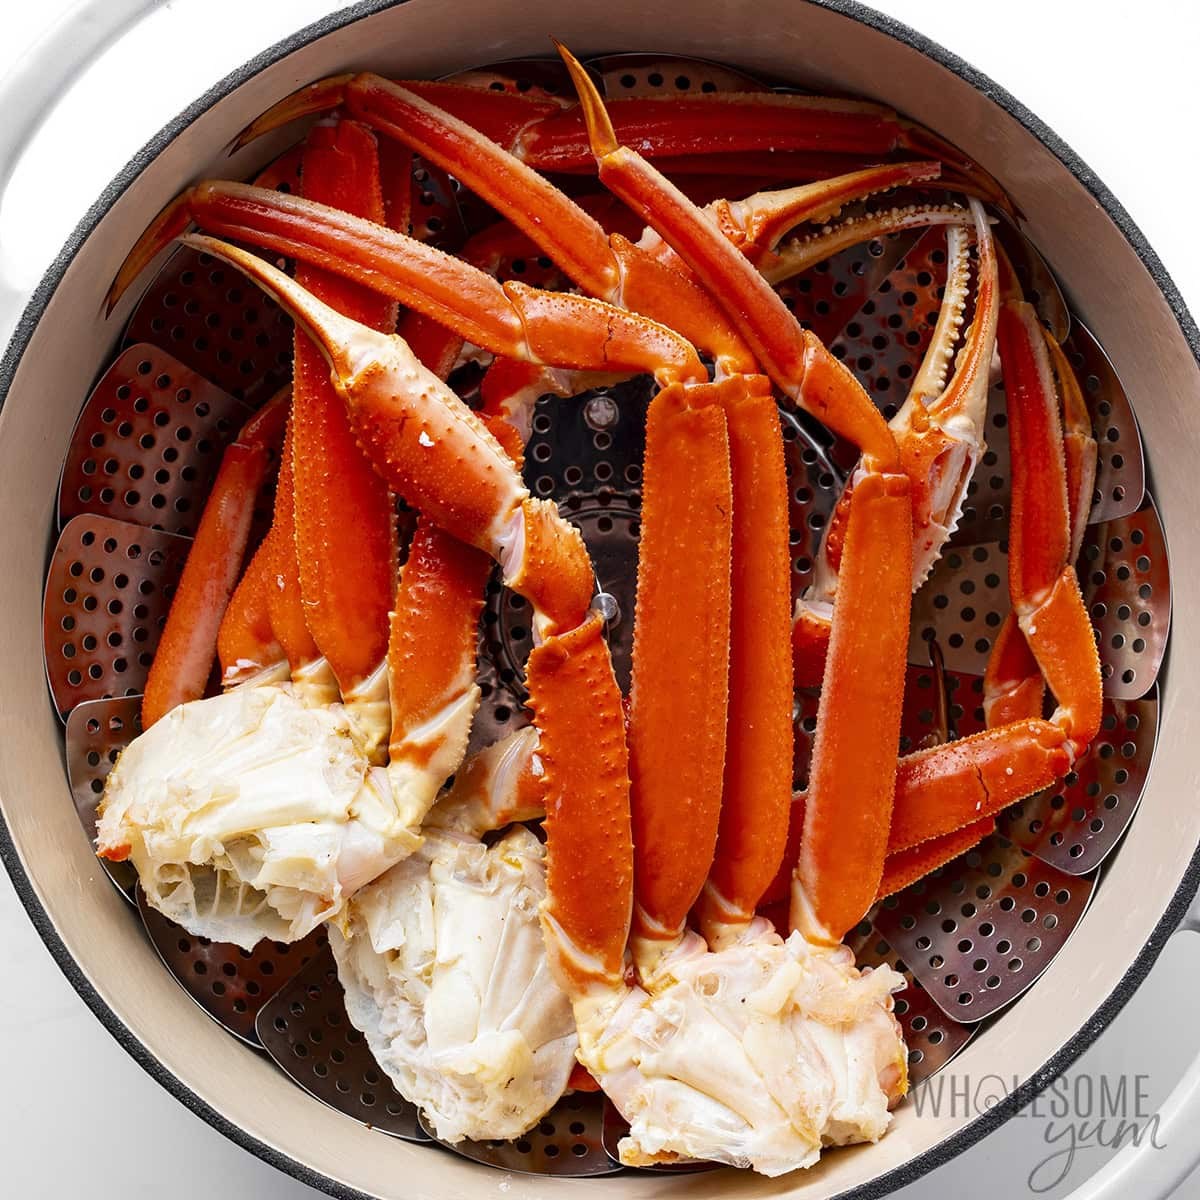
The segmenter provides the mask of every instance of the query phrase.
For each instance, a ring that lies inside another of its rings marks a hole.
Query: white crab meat
[[[385,769],[371,767],[345,710],[339,705],[307,707],[286,683],[242,688],[177,707],[127,746],[109,776],[100,808],[98,852],[132,861],[150,904],[193,934],[250,948],[265,937],[290,943],[338,913],[348,896],[416,848],[420,836],[394,796]]]
[[[891,1012],[891,993],[904,985],[903,978],[887,967],[859,972],[848,949],[815,947],[795,932],[784,942],[757,921],[743,940],[712,953],[694,933],[661,958],[643,988],[596,989],[576,999],[575,1014],[580,1036],[580,1057],[631,1127],[618,1147],[622,1163],[643,1166],[684,1157],[715,1161],[775,1176],[815,1163],[823,1147],[879,1139],[890,1124],[889,1104],[903,1088],[906,1054],[899,1026]]]
[[[429,829],[422,848],[353,898],[343,920],[329,930],[351,1022],[364,1034],[372,1054],[402,1094],[422,1109],[440,1139],[515,1138],[534,1126],[562,1095],[575,1059],[577,1041],[571,1005],[549,973],[537,912],[545,893],[544,849],[531,831],[517,826],[492,846],[453,830]]]

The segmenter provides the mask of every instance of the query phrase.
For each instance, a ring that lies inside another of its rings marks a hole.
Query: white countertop
[[[6,967],[0,998],[0,1193],[25,1200],[83,1195],[92,1200],[169,1196],[171,1200],[210,1200],[214,1196],[291,1200],[318,1194],[262,1164],[191,1115],[138,1068],[85,1008],[51,960],[0,872],[0,960]],[[1074,147],[1122,201],[1163,259],[1195,313],[1200,313],[1200,238],[1193,226],[1200,174],[1195,147],[1198,20],[1191,7],[1166,0],[1070,2],[1014,0],[988,7],[954,0],[878,0],[875,6],[909,23],[967,59],[1014,93]],[[84,210],[88,201],[160,125],[227,70],[287,32],[335,6],[310,0],[174,0],[105,57],[65,99],[30,150],[0,213],[0,232],[33,283]],[[1151,1108],[1164,1098],[1200,1045],[1194,998],[1200,985],[1200,947],[1177,937],[1132,1002],[1069,1075],[1065,1094],[1080,1096],[1075,1080],[1143,1082]],[[970,1151],[897,1194],[902,1199],[969,1195],[978,1200],[1029,1195],[1030,1171],[1066,1145],[1054,1115],[1021,1115]],[[0,72],[5,71],[42,27],[69,6],[69,0],[41,0],[35,5],[5,4],[0,12]],[[1061,1197],[1099,1165],[1107,1151],[1081,1147],[1062,1184],[1041,1194]],[[1200,1176],[1194,1176],[1176,1194],[1184,1200],[1200,1200]],[[1045,1185],[1064,1164],[1044,1164],[1033,1182]],[[187,55],[168,53],[186,31]]]

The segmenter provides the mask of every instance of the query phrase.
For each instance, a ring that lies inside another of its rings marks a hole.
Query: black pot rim
[[[234,70],[169,122],[129,161],[85,214],[37,286],[20,319],[0,363],[0,405],[2,409],[25,350],[46,307],[77,253],[106,213],[147,166],[194,120],[265,68],[326,35],[408,0],[364,0],[321,19],[285,38]],[[1122,979],[1071,1039],[1022,1085],[934,1147],[834,1200],[874,1200],[910,1183],[974,1145],[1038,1095],[1091,1045],[1136,991],[1184,915],[1200,881],[1200,850],[1198,846],[1166,911]],[[856,21],[914,49],[967,82],[1024,126],[1077,178],[1123,234],[1164,296],[1198,364],[1200,360],[1200,332],[1170,275],[1130,215],[1090,167],[1056,133],[1006,90],[955,54],[901,22],[853,0],[803,0]],[[256,1157],[304,1183],[341,1200],[372,1200],[370,1195],[325,1176],[232,1123],[165,1067],[107,1005],[68,951],[32,887],[5,821],[0,813],[0,855],[31,921],[63,974],[110,1034],[151,1077],[205,1122]]]

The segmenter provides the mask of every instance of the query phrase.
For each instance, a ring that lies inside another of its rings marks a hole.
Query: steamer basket
[[[1171,602],[1165,557],[1179,579],[1200,570],[1200,537],[1190,505],[1200,437],[1191,414],[1200,386],[1195,329],[1149,248],[1102,185],[1017,103],[935,46],[857,6],[781,0],[701,0],[682,29],[665,3],[621,0],[568,13],[523,2],[360,4],[302,32],[239,71],[164,130],[115,183],[74,236],[27,310],[0,371],[0,475],[5,491],[0,630],[11,653],[0,781],[5,860],[34,921],[74,985],[130,1053],[187,1104],[251,1151],[334,1195],[565,1195],[553,1123],[516,1152],[477,1143],[471,1153],[506,1173],[439,1151],[399,1100],[374,1095],[371,1068],[345,1047],[362,1082],[348,1106],[312,1062],[311,1020],[333,1025],[337,1007],[320,941],[242,961],[148,917],[146,938],[120,871],[110,887],[82,832],[111,753],[136,729],[136,693],[219,441],[265,393],[286,335],[267,308],[249,370],[223,344],[190,342],[196,362],[172,342],[163,297],[196,285],[186,255],[168,259],[142,299],[132,294],[107,321],[101,316],[106,285],[147,218],[196,177],[255,175],[296,135],[286,130],[227,158],[228,141],[251,117],[301,84],[352,66],[418,78],[544,52],[550,30],[584,55],[634,48],[722,61],[751,75],[882,100],[946,136],[1001,179],[1064,294],[1060,299],[1033,250],[1025,256],[1046,316],[1061,329],[1073,314],[1068,350],[1088,377],[1093,418],[1104,447],[1086,551],[1088,600],[1105,640],[1107,727],[1075,779],[1006,813],[1001,836],[881,912],[857,937],[862,960],[902,959],[917,981],[903,1016],[915,1049],[914,1070],[1019,1077],[1023,1087],[982,1118],[902,1109],[882,1144],[829,1154],[819,1168],[773,1181],[732,1171],[606,1174],[610,1129],[594,1105],[561,1116],[596,1195],[658,1196],[688,1188],[707,1195],[823,1197],[883,1193],[971,1144],[1081,1052],[1145,974],[1196,888],[1200,814],[1178,798],[1193,795],[1199,644],[1191,637],[1197,601],[1185,591],[1173,598],[1178,629],[1168,673],[1162,667]],[[948,706],[960,733],[970,731],[987,632],[1002,617],[1006,474],[1001,420],[989,423],[992,448],[953,550],[914,605],[912,688],[904,735],[916,742],[933,720],[920,691],[938,688],[925,643],[933,636],[945,655]],[[560,495],[576,476],[637,449],[622,419],[645,401],[635,386],[612,409],[580,399],[535,427],[544,444],[534,490]],[[492,590],[482,643],[489,738],[514,720],[528,633],[504,592]],[[842,456],[796,427],[788,443],[799,531],[819,530]],[[584,495],[576,512],[598,560],[627,556],[636,537],[636,477],[622,459],[614,469],[633,491],[602,502]],[[159,488],[104,489],[96,478],[142,461],[166,426],[209,441],[195,459],[157,461]],[[837,326],[843,354],[887,376],[916,348],[887,344],[886,305],[873,327]],[[921,269],[928,246],[915,239],[890,249],[872,285],[890,277],[909,311],[931,301]],[[646,65],[614,57],[604,73],[653,88]],[[939,603],[967,581],[976,600],[963,611]],[[720,87],[746,86],[735,69],[712,76]],[[327,1105],[295,1087],[261,1047]],[[531,1157],[555,1174],[523,1175]],[[44,631],[51,668],[47,690],[41,651]],[[143,599],[127,610],[122,594],[132,587]],[[1147,450],[1144,474],[1132,406]],[[811,563],[797,552],[798,586]]]

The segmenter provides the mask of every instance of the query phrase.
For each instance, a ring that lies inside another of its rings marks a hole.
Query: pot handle
[[[1066,1200],[1120,1200],[1135,1196],[1142,1200],[1167,1200],[1200,1163],[1200,1140],[1195,1136],[1200,1124],[1200,1055],[1188,1065],[1184,1075],[1158,1111],[1157,1116],[1139,1129],[1138,1134],[1086,1182],[1069,1194]],[[1176,933],[1200,933],[1200,899],[1198,895]]]
[[[159,5],[163,0],[82,0],[70,8],[26,51],[18,64],[0,80],[0,113],[4,114],[0,127],[0,202],[24,151],[57,100],[87,65],[142,16]],[[28,298],[29,289],[16,279],[0,244],[0,347],[8,339]]]

